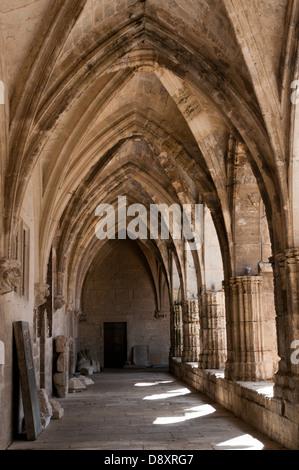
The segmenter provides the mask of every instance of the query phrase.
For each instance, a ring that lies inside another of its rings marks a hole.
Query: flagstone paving
[[[36,441],[15,440],[8,450],[142,450],[280,450],[282,447],[254,429],[208,398],[174,377],[165,370],[154,369],[140,370],[114,370],[110,369],[93,375],[92,379],[95,383],[82,392],[69,394],[65,399],[57,399],[65,410],[62,420],[53,420]]]

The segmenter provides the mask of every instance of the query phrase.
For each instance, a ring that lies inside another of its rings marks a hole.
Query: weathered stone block
[[[64,409],[63,409],[58,401],[51,399],[49,400],[52,407],[52,415],[51,419],[54,420],[60,419],[63,417],[64,413]]]
[[[94,371],[92,366],[85,366],[80,368],[80,373],[84,376],[90,376],[92,375]]]
[[[67,382],[67,378],[66,374],[62,373],[54,373],[54,375],[53,377],[55,385],[64,386],[65,386]]]
[[[67,396],[68,392],[68,375],[65,373],[61,373],[57,372],[59,373],[55,373],[53,377],[54,384],[59,398],[64,398]]]
[[[80,392],[84,390],[86,390],[87,387],[86,386],[81,380],[75,377],[73,379],[72,377],[69,381],[68,391],[71,393]]]
[[[68,358],[66,353],[60,353],[57,360],[56,367],[58,372],[63,372],[67,371],[68,363]]]
[[[93,380],[86,376],[80,375],[76,377],[86,386],[94,385],[96,383]]]
[[[59,335],[61,336],[57,336],[55,342],[56,352],[61,353],[67,353],[69,348],[72,343],[72,338],[66,337],[67,336]]]

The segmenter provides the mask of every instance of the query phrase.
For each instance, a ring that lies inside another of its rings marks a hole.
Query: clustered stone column
[[[172,334],[171,342],[171,346],[170,357],[182,357],[182,346],[183,334],[182,311],[182,307],[179,303],[175,305],[173,305],[172,310],[171,330]]]
[[[52,343],[49,337],[49,324],[46,310],[41,307],[46,303],[48,295],[50,295],[49,284],[39,283],[35,283],[34,287],[35,299],[34,324],[34,330],[35,342],[40,338],[40,384],[41,388],[46,389],[47,393],[51,393],[52,389]]]
[[[274,393],[276,397],[281,398],[295,405],[299,405],[299,367],[298,354],[293,355],[295,351],[293,347],[299,339],[299,248],[285,250],[285,253],[274,256],[271,260],[273,265],[275,288],[275,298],[277,317],[276,319],[277,325],[278,354],[280,359],[275,379]]]
[[[191,301],[190,300],[182,302],[183,333],[183,339],[182,362],[198,362],[199,352],[199,305],[197,300]]]
[[[53,356],[52,339],[49,335],[49,324],[46,310],[44,311],[42,317],[41,333],[40,342],[40,386],[46,390],[49,395],[52,390],[52,370]]]
[[[225,285],[226,295],[228,299],[227,318],[227,352],[228,356],[226,364],[226,377],[231,380],[246,381],[268,380],[273,378],[273,363],[268,358],[264,343],[264,336],[262,320],[261,295],[262,276],[241,276],[232,279]]]
[[[227,355],[226,350],[226,329],[225,306],[225,297],[223,291],[212,291],[202,293],[200,303],[200,352],[198,360],[199,369],[224,369],[226,359]]]

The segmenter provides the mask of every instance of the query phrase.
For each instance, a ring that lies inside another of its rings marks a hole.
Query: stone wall
[[[22,221],[26,226],[29,232],[28,249],[28,263],[25,268],[26,270],[26,277],[28,281],[23,292],[20,288],[20,281],[18,281],[11,291],[0,295],[0,339],[4,345],[4,364],[0,365],[0,378],[2,391],[0,394],[0,420],[1,424],[0,435],[0,449],[6,448],[12,437],[13,402],[12,397],[16,391],[13,387],[13,377],[18,373],[16,367],[13,345],[13,322],[22,320],[29,323],[30,327],[31,339],[33,339],[33,322],[34,300],[34,284],[35,268],[34,264],[35,250],[35,234],[33,218],[33,192],[32,188],[33,182],[32,180],[29,185],[20,216]],[[39,385],[39,343],[37,340],[32,346],[32,350],[37,382]]]

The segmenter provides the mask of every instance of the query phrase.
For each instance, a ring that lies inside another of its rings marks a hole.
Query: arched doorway
[[[148,350],[148,362],[145,357],[143,365],[156,366],[167,365],[170,345],[169,318],[169,302],[167,288],[162,296],[162,310],[165,315],[156,317],[156,293],[152,275],[144,255],[137,242],[129,240],[108,241],[105,248],[98,253],[89,270],[84,283],[82,300],[83,312],[79,326],[79,346],[80,350],[87,349],[97,358],[102,367],[123,367],[127,362],[127,366],[136,366],[136,351]]]

